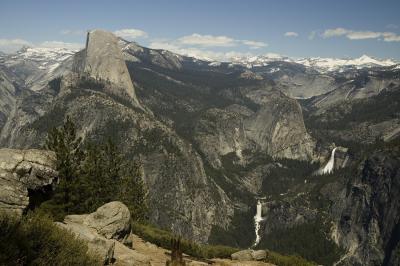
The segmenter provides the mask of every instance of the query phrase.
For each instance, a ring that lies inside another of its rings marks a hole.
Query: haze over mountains
[[[263,56],[248,58],[232,58],[232,62],[212,62],[180,55],[164,50],[150,49],[119,38],[103,29],[88,32],[85,49],[78,51],[64,49],[24,48],[14,54],[0,55],[0,146],[8,148],[41,148],[48,132],[52,127],[61,125],[67,115],[77,124],[79,136],[85,141],[111,137],[129,160],[140,159],[143,163],[144,180],[149,190],[150,222],[201,243],[227,244],[242,248],[251,247],[257,237],[257,247],[275,249],[284,253],[296,253],[323,264],[356,265],[395,264],[399,259],[400,242],[397,235],[400,222],[399,194],[400,190],[398,144],[400,133],[400,68],[397,61],[376,59],[365,56],[355,59],[338,59],[322,58],[296,59]],[[257,209],[259,231],[255,231],[254,218]]]

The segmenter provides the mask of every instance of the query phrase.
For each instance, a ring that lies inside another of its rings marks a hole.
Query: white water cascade
[[[324,174],[329,174],[333,172],[334,166],[335,152],[337,148],[334,148],[332,151],[331,156],[328,162],[322,170],[321,168],[321,173]]]
[[[254,243],[253,246],[255,246],[260,242],[261,238],[260,233],[259,235],[260,226],[260,222],[263,220],[262,215],[262,204],[260,200],[258,200],[257,203],[256,211],[256,215],[254,216],[255,228],[256,238]]]

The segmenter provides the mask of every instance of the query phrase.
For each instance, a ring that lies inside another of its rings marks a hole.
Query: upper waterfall
[[[323,174],[329,174],[333,172],[334,168],[335,152],[337,148],[334,148],[331,153],[331,156],[328,162],[323,169],[321,169],[320,173]]]

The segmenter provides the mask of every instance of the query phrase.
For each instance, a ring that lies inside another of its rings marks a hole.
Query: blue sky
[[[223,59],[230,56],[250,55],[276,53],[294,57],[358,57],[364,54],[381,58],[391,58],[400,59],[400,1],[338,0],[334,1],[322,0],[285,1],[251,0],[242,1],[236,0],[210,0],[118,1],[54,1],[15,1],[3,0],[1,4],[0,17],[0,50],[10,52],[24,45],[52,47],[65,47],[76,48],[83,45],[87,29],[101,28],[115,32],[127,39],[136,41],[140,44],[148,47],[169,49],[181,53],[213,59]]]

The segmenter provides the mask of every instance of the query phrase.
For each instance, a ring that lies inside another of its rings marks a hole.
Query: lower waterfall
[[[254,216],[255,230],[256,237],[255,241],[253,245],[254,247],[260,242],[261,238],[261,237],[259,233],[260,227],[260,222],[263,220],[262,215],[262,204],[260,200],[258,200],[257,203],[256,211],[256,215]]]

